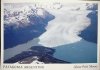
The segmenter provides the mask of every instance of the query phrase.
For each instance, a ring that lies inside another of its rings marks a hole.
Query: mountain
[[[41,46],[34,46],[32,47],[28,50],[14,56],[9,59],[4,61],[4,63],[16,63],[16,62],[20,64],[28,64],[33,62],[34,63],[36,61],[46,63],[44,64],[51,63],[69,63],[69,62],[57,59],[57,58],[52,57],[52,56],[55,51],[54,49],[48,48]]]
[[[91,25],[88,27],[83,31],[81,33],[79,36],[80,36],[84,39],[90,42],[97,43],[97,33],[98,29],[97,31],[98,27],[98,12],[97,11],[93,11],[87,15],[90,19]]]
[[[43,3],[39,5],[39,4],[21,3],[14,4],[12,3],[5,3],[4,6],[4,63],[26,64],[40,64],[61,63],[96,63],[97,61],[97,17],[98,12],[97,5],[96,3],[72,3],[68,4],[56,3],[43,5]]]
[[[5,47],[3,48],[7,49],[15,46],[19,44],[21,44],[33,39],[34,38],[39,37],[42,33],[46,31],[45,28],[49,21],[55,18],[54,17],[53,15],[52,15],[48,12],[42,8],[38,8],[34,9],[34,7],[24,6],[26,7],[18,8],[7,9],[9,8],[6,9],[5,7],[4,13],[5,11],[4,18],[4,45]]]

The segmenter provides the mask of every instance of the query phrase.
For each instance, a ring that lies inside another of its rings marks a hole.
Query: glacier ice
[[[47,47],[55,47],[61,45],[74,43],[81,40],[82,39],[79,35],[81,32],[82,31],[86,28],[91,24],[90,19],[86,16],[92,11],[87,10],[86,7],[87,9],[86,5],[83,4],[82,7],[79,5],[75,7],[75,10],[74,7],[72,7],[73,5],[72,6],[71,4],[72,9],[68,9],[71,7],[68,8],[69,7],[65,6],[57,10],[55,9],[51,10],[53,9],[49,10],[51,9],[47,9],[49,12],[55,16],[55,19],[49,22],[46,28],[47,31],[42,34],[39,38],[40,39],[39,44],[40,44]],[[80,10],[76,10],[78,8],[80,8]]]

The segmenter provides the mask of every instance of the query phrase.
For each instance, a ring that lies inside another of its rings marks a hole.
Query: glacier
[[[94,23],[95,27],[95,29],[96,28],[96,23],[91,21],[91,18],[88,17],[89,14],[93,16],[94,17],[93,13],[96,14],[93,11],[97,12],[97,9],[93,6],[97,4],[79,4],[64,4],[56,3],[54,4],[50,4],[51,7],[43,6],[42,8],[40,7],[36,7],[35,5],[29,4],[14,4],[16,5],[9,4],[5,4],[4,15],[4,35],[5,33],[4,40],[4,61],[8,60],[8,64],[10,61],[9,59],[13,60],[18,58],[22,55],[21,53],[27,52],[25,55],[30,54],[32,53],[28,53],[29,52],[31,51],[32,52],[30,48],[39,46],[44,46],[40,48],[46,47],[44,48],[51,48],[55,50],[53,56],[48,57],[46,56],[47,60],[49,57],[49,59],[51,62],[50,58],[54,59],[55,58],[56,62],[61,62],[59,61],[62,60],[66,61],[73,63],[97,62],[97,44],[95,43],[89,42],[85,39],[84,38],[83,31],[84,31],[89,27],[92,25],[93,27],[91,28],[94,28],[94,26],[91,24]],[[21,55],[19,57],[15,56],[17,55]],[[14,8],[14,6],[16,7],[18,8]],[[94,35],[94,38],[96,41],[95,37]],[[89,48],[89,52],[88,50],[87,48]],[[39,51],[38,49],[38,53],[40,53]],[[24,57],[24,56],[23,54],[22,58]],[[90,35],[89,39],[91,37]],[[8,6],[11,5],[10,7]],[[43,55],[45,54],[44,52]],[[60,60],[56,60],[59,59],[60,59]],[[90,14],[91,13],[93,14]],[[34,61],[33,62],[34,64]],[[64,61],[61,61],[62,62]]]
[[[78,35],[91,24],[90,19],[86,16],[92,11],[86,9],[88,8],[86,7],[84,3],[81,7],[80,5],[75,6],[75,8],[72,7],[73,5],[70,6],[73,8],[69,9],[71,7],[69,6],[65,6],[60,8],[56,10],[57,9],[49,9],[49,10],[47,9],[49,12],[55,16],[55,19],[50,21],[46,27],[46,32],[45,32],[38,38],[40,39],[39,44],[43,45],[44,46],[51,47],[55,47],[61,45],[74,43],[81,40],[83,38]],[[76,9],[80,8],[79,9],[79,10]]]

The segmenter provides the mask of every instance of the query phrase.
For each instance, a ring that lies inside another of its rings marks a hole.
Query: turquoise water
[[[98,46],[94,43],[93,43],[83,40],[80,41],[72,44],[59,46],[54,48],[55,50],[56,48],[56,50],[53,56],[58,59],[65,60],[63,61],[68,61],[72,63],[96,63],[97,61],[97,47],[95,46]]]

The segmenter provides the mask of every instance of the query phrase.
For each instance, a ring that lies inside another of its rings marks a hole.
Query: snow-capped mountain
[[[9,9],[9,5],[6,5],[8,6],[3,9],[5,9],[4,12],[5,12],[4,15],[4,26],[5,34],[4,32],[5,38],[4,37],[5,41],[4,39],[5,43],[4,41],[5,45],[5,49],[13,47],[19,44],[21,44],[33,39],[34,38],[35,38],[39,36],[44,32],[46,31],[45,28],[45,26],[49,23],[47,22],[55,18],[54,17],[54,16],[42,8],[37,8],[32,6],[28,6],[24,5],[25,6],[14,8],[16,7],[12,8],[10,7]],[[10,39],[10,43],[9,41]]]
[[[4,11],[4,24],[13,25],[14,25],[15,23],[16,27],[21,27],[28,26],[30,22],[29,16],[31,15],[32,17],[32,15],[35,16],[39,16],[45,19],[48,14],[47,15],[47,10],[50,14],[51,12],[54,16],[55,13],[51,11],[60,11],[56,9],[62,9],[63,7],[63,11],[67,12],[64,10],[73,10],[71,11],[76,10],[85,10],[89,9],[87,10],[95,9],[97,8],[93,5],[98,5],[96,4],[87,4],[89,3],[85,4],[66,4],[68,5],[58,3],[54,3],[54,4],[49,5],[52,7],[50,8],[44,6],[43,8],[33,5],[35,4],[31,5],[29,5],[25,4],[27,5],[21,4],[23,5],[19,4],[18,3],[19,6],[13,4],[9,5],[10,4],[5,4]]]
[[[86,3],[68,4],[64,3],[65,4],[60,3],[46,4],[45,5],[41,4],[39,7],[35,4],[31,5],[33,4],[13,4],[9,3],[11,4],[3,4],[5,5],[4,8],[4,63],[13,63],[24,64],[31,63],[35,64],[42,63],[67,63],[72,62],[72,63],[91,62],[96,62],[96,54],[97,49],[96,45],[97,35],[97,4],[93,3],[94,4]],[[91,48],[89,50],[88,52],[87,48]],[[80,57],[84,57],[84,59],[82,58],[78,58]],[[67,50],[72,50],[72,52]],[[85,61],[88,60],[91,59],[90,61]],[[74,56],[75,58],[75,59],[73,58]],[[78,52],[78,56],[77,54]]]
[[[16,63],[23,64],[29,64],[27,63],[34,64],[45,64],[45,63],[38,60],[40,59],[36,56],[32,57],[30,57],[29,59],[29,57],[18,62]]]
[[[36,56],[33,57],[24,59],[13,64],[46,64],[43,62],[38,61],[39,58]]]
[[[40,18],[45,19],[46,18],[48,14],[47,11],[46,12],[43,8],[39,8],[28,6],[22,6],[24,7],[19,8],[21,7],[17,8],[13,8],[9,9],[5,8],[4,11],[4,21],[5,19],[4,24],[12,25],[16,25],[16,27],[22,27],[30,25],[30,21],[31,22],[29,16],[33,16],[42,17]],[[34,23],[35,22],[32,23],[33,25]]]

